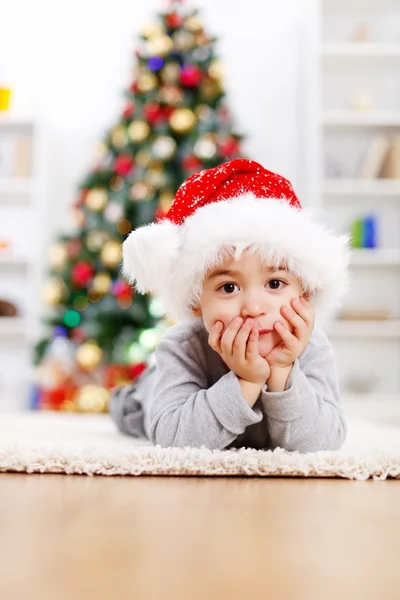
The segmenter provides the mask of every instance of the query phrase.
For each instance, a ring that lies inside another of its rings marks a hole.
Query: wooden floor
[[[125,600],[209,600],[256,599],[261,598],[307,600],[399,600],[400,593],[400,481],[356,482],[341,480],[226,478],[121,478],[73,476],[2,474],[0,480],[0,600]]]

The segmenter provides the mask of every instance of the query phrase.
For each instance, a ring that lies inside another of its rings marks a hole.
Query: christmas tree
[[[240,155],[240,136],[234,133],[222,83],[222,66],[215,53],[215,39],[207,35],[196,11],[187,12],[180,2],[171,2],[166,10],[142,31],[136,52],[133,80],[126,92],[122,113],[116,124],[107,132],[98,152],[94,166],[79,188],[73,211],[75,234],[61,235],[49,250],[50,275],[43,289],[44,301],[52,307],[48,320],[48,336],[37,344],[35,361],[38,365],[35,404],[40,407],[96,410],[94,396],[118,383],[131,380],[141,372],[145,360],[168,325],[163,318],[163,309],[157,298],[136,294],[121,274],[121,244],[132,229],[163,217],[169,209],[176,190],[186,177],[204,168],[210,168]],[[97,407],[104,409],[105,401]]]

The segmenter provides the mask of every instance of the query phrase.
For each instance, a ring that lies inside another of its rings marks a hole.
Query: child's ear
[[[197,317],[201,316],[201,308],[199,307],[193,307],[192,310],[193,315]]]
[[[302,296],[305,300],[309,301],[311,297],[311,293],[309,291],[305,291],[302,295]]]

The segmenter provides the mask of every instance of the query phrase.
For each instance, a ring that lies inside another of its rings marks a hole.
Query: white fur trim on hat
[[[239,197],[206,205],[200,208],[179,227],[167,220],[140,228],[129,235],[123,247],[124,272],[141,292],[154,291],[163,302],[166,310],[178,319],[193,318],[191,309],[199,300],[204,276],[209,268],[217,265],[223,257],[225,248],[241,250],[251,245],[267,263],[279,266],[284,264],[287,269],[302,281],[305,290],[311,293],[313,303],[317,311],[325,316],[337,307],[347,287],[349,253],[347,236],[338,236],[313,219],[309,210],[292,208],[285,200],[257,198],[250,192]]]

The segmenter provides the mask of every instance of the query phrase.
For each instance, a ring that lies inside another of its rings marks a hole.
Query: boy
[[[135,436],[146,435],[155,445],[184,447],[188,446],[215,449],[247,447],[270,449],[277,447],[304,452],[341,448],[347,431],[339,403],[339,392],[332,348],[325,334],[314,327],[314,310],[325,313],[336,307],[346,288],[348,256],[347,237],[337,237],[313,220],[301,206],[289,182],[253,161],[238,159],[191,176],[181,186],[165,219],[133,231],[124,243],[124,271],[141,292],[155,291],[172,315],[182,321],[168,330],[161,339],[155,352],[155,362],[135,384],[115,390],[111,403],[111,413],[121,431]]]

